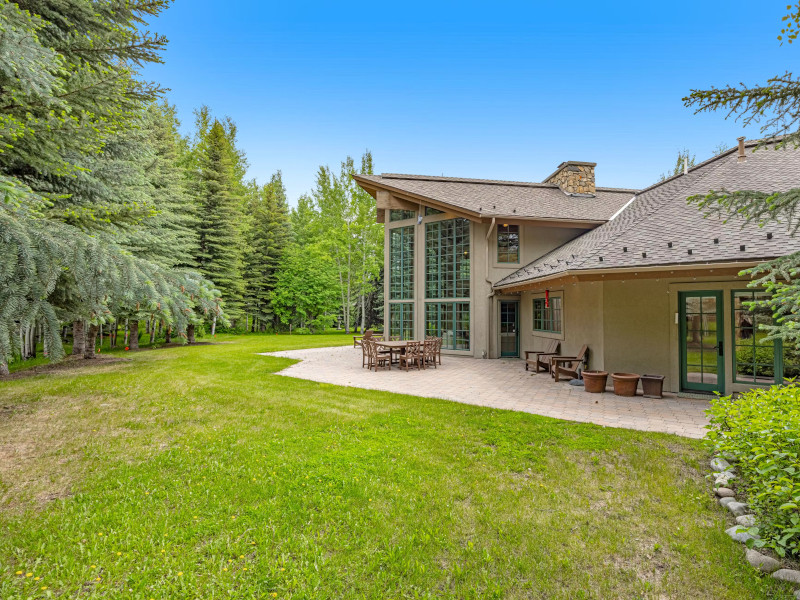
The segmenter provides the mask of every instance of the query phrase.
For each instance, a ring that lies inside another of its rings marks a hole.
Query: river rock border
[[[735,468],[730,464],[736,462],[735,457],[727,454],[715,456],[710,462],[714,482],[713,487],[719,503],[730,511],[737,524],[724,531],[734,540],[744,544],[753,539],[759,539],[759,529],[754,515],[749,513],[749,506],[745,503],[736,500],[734,491],[728,485],[737,479]],[[786,568],[782,568],[780,561],[751,548],[746,548],[745,553],[746,559],[753,568],[767,574],[778,580],[788,582],[800,586],[800,571]],[[800,600],[800,589],[794,591],[794,597]]]

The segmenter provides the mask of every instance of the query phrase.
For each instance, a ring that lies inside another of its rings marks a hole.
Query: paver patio
[[[606,426],[669,433],[694,438],[703,438],[708,421],[705,412],[709,407],[708,401],[670,396],[661,399],[615,397],[614,393],[590,394],[565,382],[556,383],[545,373],[535,374],[525,371],[522,360],[488,360],[444,355],[437,369],[407,372],[396,368],[374,372],[362,368],[362,350],[350,347],[287,351],[263,354],[296,359],[300,361],[277,374],[285,376],[332,384],[443,399],[481,406],[527,412],[539,415]]]

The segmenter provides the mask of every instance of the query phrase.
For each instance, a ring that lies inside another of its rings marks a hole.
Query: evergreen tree
[[[280,171],[271,177],[270,182],[260,187],[254,184],[250,192],[247,212],[250,217],[245,276],[247,285],[246,298],[248,312],[254,319],[253,331],[258,323],[261,328],[269,324],[274,328],[278,323],[271,305],[271,294],[275,290],[278,271],[285,250],[290,240],[290,222],[288,205]]]
[[[242,316],[243,298],[245,288],[242,274],[243,262],[243,233],[241,229],[243,218],[242,206],[244,201],[241,182],[237,180],[236,165],[236,156],[222,123],[216,119],[205,129],[201,121],[198,130],[199,141],[193,149],[195,172],[192,192],[197,201],[198,239],[198,249],[196,260],[200,273],[209,278],[221,292],[228,313],[233,320]]]
[[[147,215],[149,208],[116,193],[96,177],[89,164],[111,139],[128,128],[131,119],[135,119],[144,103],[156,99],[162,90],[158,86],[137,79],[135,69],[141,64],[161,61],[160,54],[167,42],[163,36],[140,32],[138,28],[149,18],[157,16],[168,6],[170,0],[141,0],[98,2],[83,0],[20,0],[16,4],[5,2],[0,9],[0,22],[7,23],[0,37],[0,55],[15,57],[0,63],[0,173],[13,177],[50,200],[49,216],[92,230],[107,223],[131,223]]]
[[[174,107],[166,103],[161,104],[151,103],[143,114],[142,123],[146,145],[149,151],[143,171],[147,183],[150,200],[154,213],[128,234],[128,246],[140,248],[138,254],[164,267],[194,267],[198,248],[196,206],[187,189],[187,176],[184,157],[185,145],[178,131],[179,124]]]
[[[139,80],[135,69],[145,62],[159,62],[165,38],[138,31],[147,18],[158,15],[170,2],[166,0],[93,1],[87,0],[22,0],[17,3],[0,3],[0,55],[11,59],[0,61],[0,316],[0,375],[8,372],[8,361],[19,349],[20,336],[29,347],[33,331],[41,332],[47,354],[57,361],[63,354],[60,337],[61,322],[76,320],[75,331],[88,330],[87,358],[94,355],[93,339],[102,325],[127,315],[134,319],[142,312],[154,314],[180,334],[202,315],[211,314],[224,322],[219,294],[208,281],[190,272],[166,269],[137,255],[146,255],[166,265],[165,254],[143,244],[126,249],[131,225],[146,228],[148,219],[162,219],[163,228],[171,229],[174,197],[167,202],[162,167],[149,172],[155,158],[167,156],[148,136],[145,106],[159,95],[159,87]]]
[[[744,84],[701,90],[696,89],[683,99],[686,106],[694,107],[697,112],[723,111],[726,115],[742,121],[744,125],[760,124],[762,133],[772,141],[776,150],[786,146],[800,147],[800,80],[787,71],[784,75],[773,77],[763,85],[748,86]],[[694,203],[707,215],[719,215],[741,218],[747,223],[765,224],[769,222],[784,224],[793,236],[800,232],[800,186],[785,192],[776,192],[760,190],[715,190],[704,196],[689,197],[689,203]],[[777,324],[773,326],[761,326],[769,332],[771,338],[779,338],[800,347],[800,253],[794,253],[760,265],[744,272],[752,277],[751,287],[763,288],[772,295],[769,300],[754,302],[755,307],[762,306],[772,311]],[[791,43],[796,39],[800,23],[800,4],[787,6],[789,12],[783,19],[786,24],[777,39]],[[769,151],[762,148],[755,151]]]

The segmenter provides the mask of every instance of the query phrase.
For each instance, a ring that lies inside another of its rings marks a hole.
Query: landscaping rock
[[[716,457],[711,460],[710,464],[712,469],[716,471],[720,472],[728,470],[731,466],[729,462],[723,458],[719,457]]]
[[[715,486],[727,486],[728,483],[737,478],[734,472],[730,470],[721,472],[717,473],[714,473],[715,481]]]
[[[800,590],[796,590],[794,593],[794,597],[799,600],[800,600]]]
[[[800,571],[788,569],[779,569],[772,574],[773,578],[783,581],[795,584],[800,584]]]
[[[720,487],[715,490],[716,495],[722,498],[731,498],[734,496],[734,492],[730,488]]]
[[[742,516],[746,514],[749,508],[747,504],[733,501],[727,504],[726,506],[730,512],[734,514],[734,516]]]
[[[754,515],[744,515],[736,517],[736,522],[740,525],[746,527],[755,527],[756,523]]]
[[[727,505],[733,502],[735,502],[735,498],[731,497],[723,497],[719,499],[719,502],[722,506],[727,507]]]
[[[759,539],[758,534],[753,534],[749,533],[748,529],[737,525],[730,528],[725,531],[731,538],[738,542],[745,543],[752,539]]]
[[[772,573],[780,568],[780,561],[760,553],[752,549],[746,549],[746,557],[751,566],[756,569],[766,573]]]

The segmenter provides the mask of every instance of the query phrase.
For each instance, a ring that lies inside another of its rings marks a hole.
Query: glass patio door
[[[515,301],[500,301],[500,351],[501,357],[519,357],[519,336],[518,332],[519,312],[519,302]]]
[[[694,291],[679,293],[681,386],[683,390],[724,393],[725,372],[724,374],[723,300],[721,291]]]

